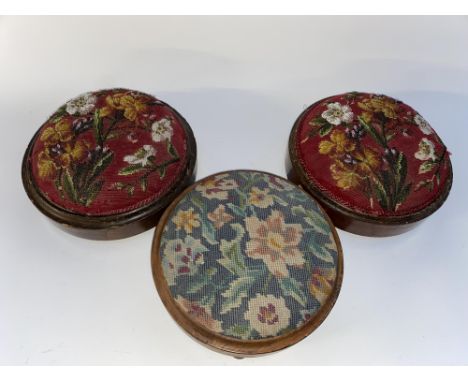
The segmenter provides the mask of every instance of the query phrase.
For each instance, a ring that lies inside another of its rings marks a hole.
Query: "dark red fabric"
[[[187,135],[179,118],[170,107],[162,103],[153,97],[139,92],[122,89],[111,89],[85,94],[81,99],[78,97],[64,105],[45,122],[36,137],[31,154],[31,168],[34,181],[44,197],[57,206],[72,212],[92,216],[102,216],[128,212],[149,204],[166,194],[186,166],[187,158]],[[156,154],[127,171],[129,174],[118,174],[132,164],[124,159],[133,156],[144,147],[151,152],[155,150]],[[168,120],[172,131],[168,139],[153,140],[154,122]],[[147,177],[146,183],[142,178],[150,168],[150,163],[157,165],[172,160],[165,168],[164,173],[153,170]],[[102,147],[97,143],[108,131],[113,123],[115,127],[106,137]],[[100,139],[96,129],[100,119],[102,122]],[[98,176],[93,177],[93,168],[97,168]]]
[[[312,183],[317,187],[331,200],[354,212],[375,216],[396,216],[410,214],[422,209],[434,201],[444,187],[449,173],[449,154],[438,136],[414,109],[401,102],[389,97],[372,94],[354,92],[329,97],[311,106],[301,117],[295,138],[295,143],[300,163]],[[384,144],[380,143],[359,120],[367,121],[367,126],[382,137],[387,134],[390,139]],[[359,159],[366,148],[372,165],[366,166]],[[402,187],[395,186],[398,181],[397,176],[403,179],[404,170],[400,170],[404,161],[406,162],[406,177],[400,182]],[[432,142],[429,152],[417,154],[428,141]],[[335,140],[342,139],[339,151],[332,139],[332,133]],[[346,188],[348,179],[357,179],[355,184]],[[379,186],[387,182],[387,194]],[[333,115],[334,110],[338,118],[342,117],[340,123]],[[394,175],[399,169],[402,174]],[[387,200],[381,195],[387,195]]]

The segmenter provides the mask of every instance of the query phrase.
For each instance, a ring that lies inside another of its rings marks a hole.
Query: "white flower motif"
[[[132,155],[128,155],[123,158],[125,162],[130,163],[128,164],[136,165],[141,164],[143,167],[146,166],[150,158],[150,157],[154,157],[156,153],[156,149],[150,145],[144,145],[144,146],[140,148]]]
[[[435,147],[433,142],[426,138],[422,138],[422,139],[419,144],[419,148],[415,155],[414,155],[416,159],[423,160],[428,160],[430,159],[435,160],[437,159],[435,153]]]
[[[171,120],[166,118],[154,122],[151,127],[152,131],[152,137],[153,141],[158,142],[169,140],[172,136],[173,132],[173,128],[171,125]]]
[[[77,115],[75,114],[84,115],[88,114],[94,110],[96,101],[97,101],[97,97],[91,93],[87,92],[73,99],[66,103],[66,112],[71,115]]]
[[[338,102],[334,102],[327,105],[327,109],[321,115],[325,120],[331,124],[336,126],[342,123],[348,123],[352,122],[354,114],[351,109],[348,105],[342,105]]]
[[[244,315],[245,319],[250,322],[250,326],[259,333],[262,338],[276,335],[283,329],[289,326],[291,314],[290,310],[286,307],[285,302],[283,297],[276,298],[274,295],[264,295],[258,294],[248,301],[248,308]]]
[[[430,125],[421,115],[417,114],[416,114],[414,118],[414,122],[418,125],[419,129],[426,135],[429,135],[433,133],[434,132],[431,126]]]

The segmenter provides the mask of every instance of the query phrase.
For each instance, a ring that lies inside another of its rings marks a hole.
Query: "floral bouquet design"
[[[172,141],[174,130],[172,116],[159,112],[164,109],[164,104],[152,97],[142,93],[119,89],[84,94],[66,103],[41,128],[36,151],[37,177],[39,181],[51,181],[62,200],[86,207],[90,206],[101,192],[117,191],[121,190],[131,197],[137,188],[143,193],[148,190],[148,178],[155,172],[160,180],[164,179],[169,167],[180,160],[180,156]]]
[[[424,118],[406,105],[390,97],[361,93],[348,93],[341,96],[332,97],[315,106],[308,123],[309,129],[305,136],[299,143],[305,153],[309,140],[313,139],[317,144],[317,153],[329,157],[329,169],[331,178],[341,192],[360,193],[369,201],[368,209],[375,212],[377,203],[380,209],[393,214],[401,208],[411,193],[427,188],[431,191],[440,184],[440,171],[446,157],[445,147]],[[415,159],[423,161],[414,172]],[[415,141],[420,136],[416,151],[414,151]],[[420,178],[427,175],[431,177]]]

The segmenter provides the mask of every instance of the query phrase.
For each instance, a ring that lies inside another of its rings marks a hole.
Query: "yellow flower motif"
[[[322,154],[341,154],[355,150],[355,144],[347,138],[345,132],[338,130],[334,130],[330,136],[330,140],[324,140],[320,142],[319,147],[319,152]]]
[[[334,180],[337,182],[337,186],[345,190],[358,186],[362,178],[355,170],[354,167],[346,166],[337,160],[335,163],[330,166],[331,173]]]
[[[58,143],[53,146],[46,147],[44,150],[39,153],[37,164],[40,178],[49,178],[53,177],[58,169],[63,168],[69,168],[71,161],[78,161],[84,158],[88,147],[83,141],[78,141],[74,144],[68,143]]]
[[[373,150],[368,148],[364,148],[362,152],[355,153],[355,157],[358,161],[357,165],[360,170],[365,173],[369,173],[373,170],[379,167],[380,163],[379,154]]]
[[[251,205],[262,208],[266,208],[273,205],[275,203],[271,194],[269,194],[270,189],[266,188],[262,190],[256,187],[253,187],[250,192],[249,194],[248,201]]]
[[[66,142],[70,141],[73,137],[71,121],[67,119],[61,119],[52,125],[45,128],[39,139],[47,145],[54,145],[60,142]]]
[[[376,113],[380,112],[384,114],[386,118],[395,119],[397,116],[397,110],[398,106],[396,102],[386,97],[381,97],[377,96],[358,103],[358,106],[362,109],[366,111],[365,115],[361,115],[368,123],[371,118],[371,113]]]
[[[99,115],[103,117],[107,116],[111,114],[113,109],[119,110],[123,110],[125,118],[131,121],[136,121],[138,114],[146,110],[147,106],[143,101],[130,94],[126,93],[115,93],[117,94],[108,95],[106,98],[106,106],[100,109]]]
[[[322,268],[317,267],[313,271],[309,284],[309,290],[312,295],[321,303],[319,304],[324,304],[329,296],[330,296],[333,289],[336,278],[336,272],[335,268]]]
[[[185,210],[180,210],[173,219],[177,230],[184,229],[188,233],[192,233],[193,228],[200,227],[200,218],[198,213],[194,213],[194,209],[190,208],[189,210],[183,211]]]

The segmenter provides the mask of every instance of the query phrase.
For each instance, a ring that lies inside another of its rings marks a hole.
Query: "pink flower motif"
[[[265,220],[260,220],[256,217],[252,216],[245,219],[247,229],[250,239],[247,243],[247,255],[252,258],[263,260],[271,273],[278,277],[286,277],[290,275],[286,265],[299,267],[303,266],[305,262],[303,255],[298,247],[303,234],[303,230],[301,224],[286,224],[282,213],[276,210],[271,212],[270,216]]]
[[[230,222],[233,218],[233,216],[225,212],[225,208],[224,205],[220,205],[212,212],[207,214],[209,220],[213,222],[214,226],[218,229],[219,229],[226,223]]]
[[[221,174],[209,178],[199,184],[194,190],[201,192],[202,196],[211,199],[226,200],[228,197],[228,191],[234,189],[238,186],[237,182],[233,179],[229,178],[229,174]]]
[[[183,310],[186,313],[190,316],[190,318],[204,327],[214,332],[218,333],[222,333],[222,324],[220,321],[213,319],[210,308],[200,305],[195,302],[192,302],[180,296],[178,296],[175,300]]]

